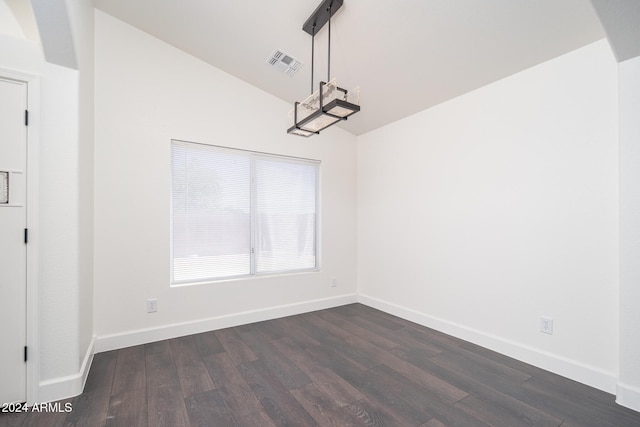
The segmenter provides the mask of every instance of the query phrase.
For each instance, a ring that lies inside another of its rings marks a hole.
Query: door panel
[[[0,403],[21,402],[26,400],[26,364],[24,360],[24,348],[26,344],[26,246],[24,242],[24,230],[26,226],[26,164],[27,144],[24,117],[26,107],[27,83],[0,78],[0,187],[0,236],[0,399]]]

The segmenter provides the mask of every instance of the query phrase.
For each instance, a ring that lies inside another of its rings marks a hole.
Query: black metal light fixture
[[[338,86],[335,79],[331,80],[330,73],[331,31],[331,17],[343,5],[343,0],[324,0],[303,25],[303,30],[312,36],[311,91],[311,95],[301,102],[295,102],[292,114],[293,124],[286,133],[307,137],[316,134],[334,124],[346,119],[360,110],[359,101],[359,88],[350,92]],[[317,33],[328,21],[328,73],[327,82],[320,82],[318,90],[314,91],[313,73],[314,69],[314,40]]]

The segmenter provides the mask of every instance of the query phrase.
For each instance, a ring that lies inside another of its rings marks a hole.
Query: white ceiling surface
[[[16,38],[29,39],[33,41],[38,41],[38,35],[37,30],[30,7],[28,0],[0,0],[0,33]]]
[[[618,61],[622,61],[639,56],[640,56],[640,1],[636,0],[591,0],[591,1],[607,34],[609,41]]]
[[[0,32],[3,34],[19,38],[24,38],[24,34],[19,24],[15,18],[13,14],[4,0],[0,0]]]
[[[331,73],[343,88],[361,86],[361,112],[339,125],[357,136],[600,39],[605,35],[589,0],[347,0],[332,20]],[[310,92],[311,37],[300,28],[321,0],[95,0],[97,8],[292,104],[305,98]],[[305,64],[293,77],[283,74],[265,63],[276,47],[300,60]],[[316,54],[315,83],[327,78],[327,25],[316,35]]]

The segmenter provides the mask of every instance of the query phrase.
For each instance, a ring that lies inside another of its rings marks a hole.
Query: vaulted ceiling
[[[364,133],[600,39],[605,35],[589,0],[346,0],[332,20],[331,75],[347,90],[360,85],[362,111],[340,126],[357,135]],[[310,94],[311,36],[302,31],[302,25],[319,4],[321,0],[179,0],[95,0],[97,8],[292,104]],[[280,49],[303,62],[303,66],[292,78],[265,63],[275,49]],[[315,82],[327,78],[327,25],[316,36]]]
[[[612,21],[607,27],[619,60],[635,55],[638,48],[638,3],[627,1],[627,13],[615,7],[606,0],[377,0],[344,0],[344,4],[332,19],[331,76],[337,78],[340,86],[349,89],[360,85],[362,111],[339,126],[357,135],[364,133],[606,37],[592,4],[596,5],[601,16]],[[311,90],[311,36],[302,31],[302,25],[319,4],[321,0],[94,0],[97,8],[146,32],[289,103],[305,98]],[[293,77],[285,74],[266,64],[266,60],[277,48],[302,61],[304,65]],[[327,78],[327,25],[316,36],[315,84]],[[15,9],[20,0],[4,0]],[[627,26],[617,24],[627,19]]]

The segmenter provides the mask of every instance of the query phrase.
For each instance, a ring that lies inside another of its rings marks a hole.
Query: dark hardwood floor
[[[101,353],[95,356],[84,394],[61,403],[71,403],[71,412],[0,414],[0,426],[150,426],[247,426],[252,427],[275,426],[498,426],[503,427],[526,426],[640,426],[640,414],[615,404],[613,396],[474,345],[359,304],[331,309]]]

